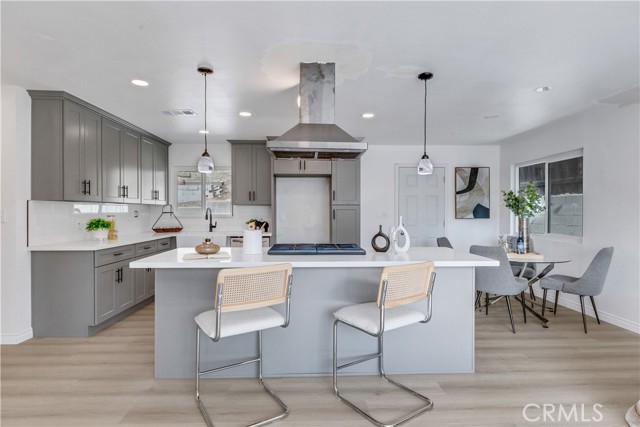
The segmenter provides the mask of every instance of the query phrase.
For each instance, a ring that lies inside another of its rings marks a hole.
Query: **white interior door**
[[[445,202],[444,167],[435,168],[432,175],[418,175],[415,167],[401,167],[397,169],[398,216],[402,216],[404,225],[410,237],[412,246],[436,246],[436,238],[444,235]]]

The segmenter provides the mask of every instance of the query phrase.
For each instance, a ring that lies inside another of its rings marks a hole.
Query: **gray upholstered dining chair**
[[[528,286],[528,282],[526,279],[515,277],[512,272],[507,255],[501,247],[471,245],[469,253],[497,260],[501,263],[498,267],[475,267],[475,289],[480,292],[485,293],[485,313],[488,314],[489,294],[495,294],[501,296],[505,296],[513,333],[515,333],[515,327],[511,305],[510,296],[520,295],[523,309],[524,322],[526,323],[526,312],[524,300],[524,292]]]
[[[560,291],[580,296],[580,300],[584,331],[587,334],[587,329],[584,302],[584,297],[589,296],[593,307],[598,325],[600,322],[595,303],[594,296],[599,295],[603,288],[614,251],[614,247],[607,247],[600,250],[596,255],[584,273],[581,277],[575,277],[563,275],[552,275],[542,278],[540,282],[540,286],[543,290],[543,296],[542,315],[544,315],[547,293],[548,289],[555,290],[554,315],[557,311],[558,296]]]
[[[437,246],[440,247],[445,247],[453,249],[453,247],[448,238],[446,237],[440,237],[438,238],[437,239]]]

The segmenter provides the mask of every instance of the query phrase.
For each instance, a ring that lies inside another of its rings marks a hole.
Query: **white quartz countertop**
[[[268,248],[263,248],[263,253],[255,255],[244,255],[241,248],[222,247],[220,252],[225,251],[231,255],[228,259],[209,259],[183,260],[184,254],[195,253],[193,248],[179,248],[129,263],[131,268],[182,269],[225,268],[250,267],[288,262],[295,268],[370,267],[381,267],[426,261],[434,261],[436,267],[456,267],[499,266],[499,261],[447,248],[425,247],[412,248],[406,253],[393,254],[393,252],[379,253],[370,248],[366,248],[366,255],[267,255]]]
[[[159,233],[150,232],[146,233],[141,233],[133,235],[121,236],[116,240],[83,240],[32,246],[27,247],[29,251],[93,251],[129,245],[148,241],[164,239],[165,238],[176,236],[179,233]]]
[[[28,247],[28,251],[93,251],[111,248],[172,237],[181,237],[179,236],[204,238],[208,236],[243,236],[243,230],[239,229],[231,229],[229,230],[216,230],[212,232],[202,231],[184,231],[173,233],[163,233],[147,232],[128,235],[119,235],[118,240],[105,240],[101,241],[88,239],[84,240],[38,245],[33,245]],[[263,236],[271,236],[272,232],[263,232]]]

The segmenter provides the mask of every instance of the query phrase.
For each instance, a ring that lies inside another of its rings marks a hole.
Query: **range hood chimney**
[[[337,159],[358,159],[368,148],[367,143],[350,135],[335,124],[335,63],[300,63],[300,79],[299,92],[300,98],[299,123],[291,129],[278,137],[268,137],[267,147],[276,158]]]

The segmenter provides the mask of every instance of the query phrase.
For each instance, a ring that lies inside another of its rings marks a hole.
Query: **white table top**
[[[457,251],[447,248],[425,247],[416,247],[405,253],[392,254],[394,252],[378,253],[368,246],[366,255],[267,255],[268,248],[263,248],[263,253],[255,255],[244,255],[241,248],[222,247],[220,251],[227,251],[231,257],[225,260],[213,259],[183,260],[183,256],[188,253],[194,253],[194,248],[180,248],[165,252],[132,262],[129,267],[134,268],[181,269],[224,268],[250,267],[288,262],[295,268],[370,267],[381,267],[427,261],[434,261],[436,267],[454,267],[499,266],[499,261],[463,252]]]

